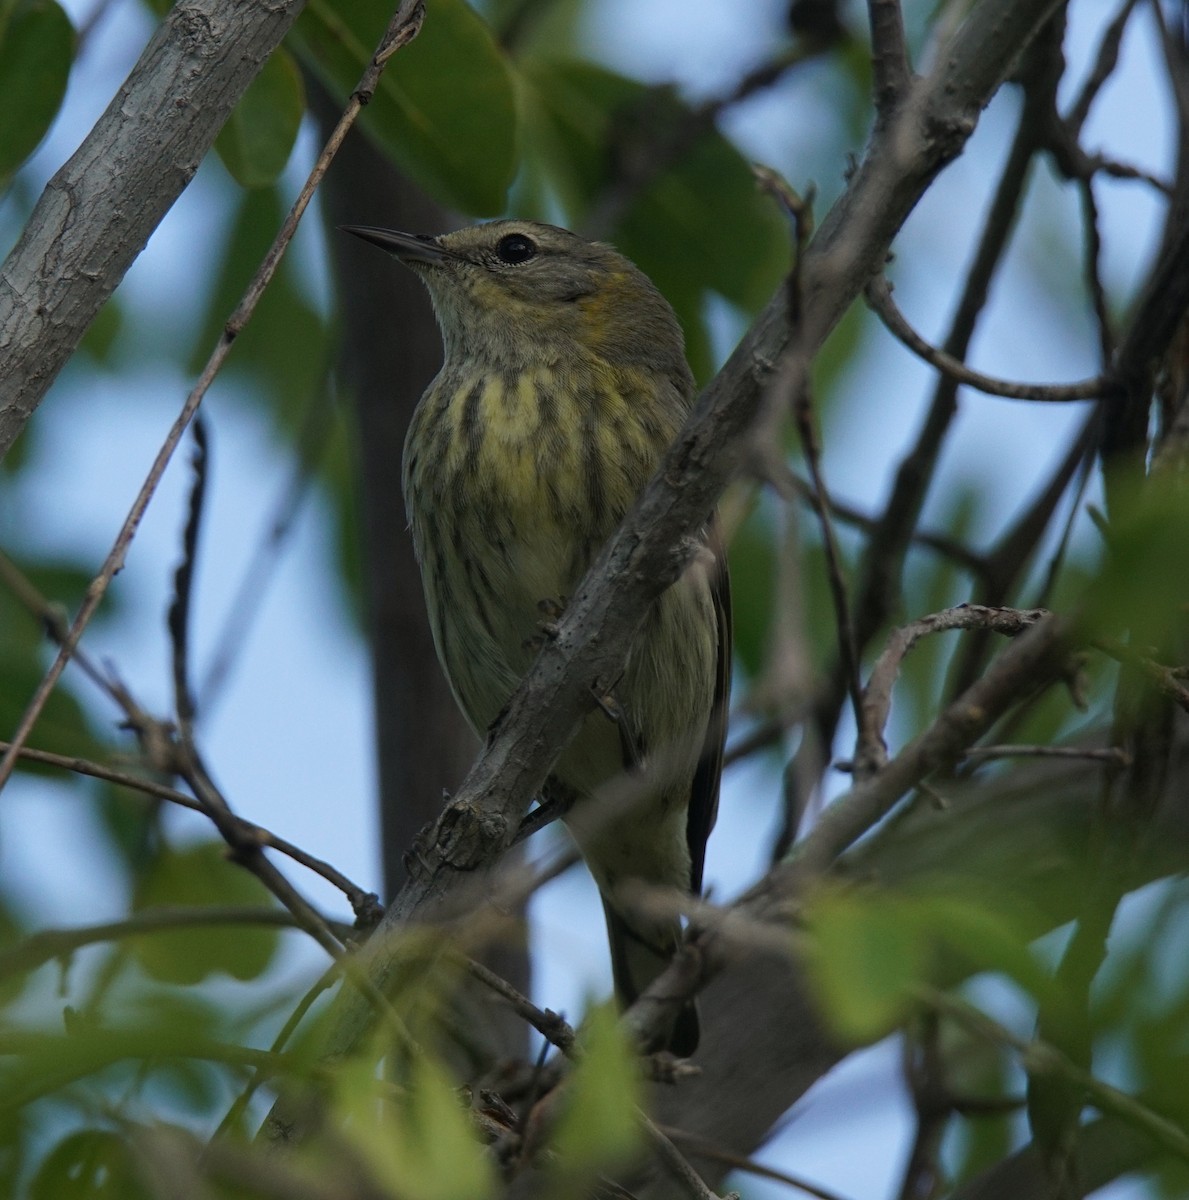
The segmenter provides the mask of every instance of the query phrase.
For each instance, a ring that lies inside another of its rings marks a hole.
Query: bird
[[[444,362],[411,416],[402,462],[403,492],[436,650],[460,709],[480,738],[490,730],[530,666],[548,627],[645,486],[688,415],[696,392],[676,314],[651,280],[615,248],[552,225],[513,219],[487,222],[434,237],[357,224],[341,228],[390,253],[421,278],[429,293],[443,342]],[[552,767],[542,795],[559,807],[603,898],[616,1000],[626,1009],[665,968],[683,939],[677,905],[641,904],[641,884],[700,896],[706,846],[717,812],[731,669],[730,597],[726,558],[710,512],[699,549],[682,575],[655,600],[629,649],[622,676],[608,697],[585,718]],[[701,1036],[696,1006],[690,1001],[651,1047],[687,1057]]]

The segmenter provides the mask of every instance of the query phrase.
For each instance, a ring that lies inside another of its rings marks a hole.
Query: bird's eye
[[[502,262],[512,265],[523,263],[534,257],[537,252],[537,246],[530,238],[522,234],[513,233],[506,235],[499,240],[496,247],[496,253]]]

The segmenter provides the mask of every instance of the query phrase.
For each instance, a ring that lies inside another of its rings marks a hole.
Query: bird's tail
[[[622,1008],[628,1007],[668,966],[683,937],[681,925],[677,920],[650,922],[642,920],[629,921],[604,898],[604,904],[616,998]],[[670,1030],[653,1045],[650,1050],[666,1049],[678,1057],[689,1057],[697,1048],[700,1033],[698,1012],[691,1000],[678,1013]]]

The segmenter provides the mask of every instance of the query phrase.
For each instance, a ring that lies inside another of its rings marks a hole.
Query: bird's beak
[[[405,262],[439,263],[454,256],[429,235],[407,233],[375,227],[354,225],[344,225],[339,228],[383,249]]]

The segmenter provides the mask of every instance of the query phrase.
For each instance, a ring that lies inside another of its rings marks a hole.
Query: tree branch
[[[187,185],[238,100],[295,20],[305,0],[274,0],[270,3],[235,4],[222,0],[188,0],[169,11],[112,102],[75,154],[49,181],[22,234],[0,270],[0,346],[4,347],[5,369],[0,378],[0,459],[4,456],[98,313],[169,208]]]

